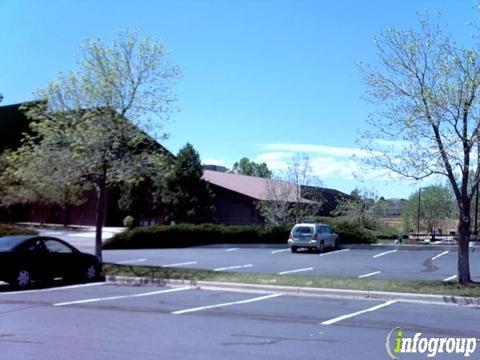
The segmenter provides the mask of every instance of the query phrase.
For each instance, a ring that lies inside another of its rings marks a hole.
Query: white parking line
[[[452,275],[454,276],[451,276],[447,278],[446,278],[442,281],[447,282],[453,280],[457,278],[457,275]]]
[[[278,275],[283,275],[293,273],[308,271],[310,271],[314,269],[313,267],[309,267],[307,268],[303,268],[299,269],[291,270],[280,272],[279,271]]]
[[[333,251],[326,253],[321,253],[320,256],[326,256],[330,255],[344,252],[348,252],[350,249],[343,249],[339,250]]]
[[[398,251],[399,250],[389,250],[391,251],[387,251],[379,254],[374,255],[373,258],[377,258],[385,255],[390,253],[394,253]]]
[[[397,300],[391,300],[381,304],[377,305],[370,308],[353,313],[344,315],[325,321],[320,324],[325,325],[331,325],[337,322],[350,318],[369,312],[372,312],[380,309],[384,307],[388,306],[397,302]]]
[[[144,262],[148,259],[136,259],[134,260],[130,260],[120,261],[116,263],[118,264],[126,264],[133,263]]]
[[[381,271],[374,271],[376,272],[366,273],[368,274],[359,275],[358,278],[364,278],[368,277],[381,273]]]
[[[183,287],[181,288],[172,288],[164,290],[157,291],[130,295],[115,296],[100,298],[94,298],[74,301],[58,303],[53,304],[53,306],[63,306],[77,304],[81,304],[95,302],[114,300],[129,298],[141,297],[174,292],[192,289],[189,287]]]
[[[237,248],[229,248],[225,250],[228,252],[230,252],[239,250],[238,246]]]
[[[275,254],[277,253],[290,251],[290,249],[288,248],[284,249],[282,249],[271,251],[271,254]]]
[[[212,271],[219,271],[230,270],[244,268],[248,268],[253,266],[253,264],[248,264],[244,265],[241,265],[233,266],[218,268],[217,268]]]
[[[199,263],[196,261],[191,261],[187,262],[175,263],[171,264],[161,265],[163,267],[169,267],[182,266],[193,265]]]
[[[232,302],[213,305],[199,307],[175,311],[171,313],[177,315],[192,312],[221,307],[224,307],[233,305],[250,303],[268,299],[278,297],[282,295],[283,294],[281,294],[277,293],[264,296],[238,301]]]
[[[0,295],[23,294],[42,292],[56,291],[59,290],[70,289],[86,287],[102,285],[103,285],[107,284],[104,282],[95,282],[97,283],[92,283],[73,285],[55,287],[51,288],[41,289],[23,290],[19,291],[4,292],[0,292]]]
[[[449,253],[449,251],[445,251],[431,258],[432,261],[436,259]]]

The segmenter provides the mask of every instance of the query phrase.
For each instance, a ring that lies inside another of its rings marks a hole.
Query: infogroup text
[[[413,353],[420,354],[426,354],[430,359],[442,353],[463,355],[465,357],[469,357],[476,351],[477,344],[480,340],[476,337],[463,338],[451,337],[424,337],[420,331],[416,333],[411,337],[407,337],[402,329],[398,327],[396,327],[389,332],[385,344],[387,353],[391,359],[399,359],[399,354],[409,354]]]

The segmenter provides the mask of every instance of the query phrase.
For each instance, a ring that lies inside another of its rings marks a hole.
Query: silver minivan
[[[335,248],[338,240],[338,235],[332,231],[328,225],[321,223],[301,223],[295,225],[291,231],[289,236],[288,243],[292,253],[297,251],[298,248],[306,248],[310,250],[315,250],[322,252],[326,246],[327,247]]]

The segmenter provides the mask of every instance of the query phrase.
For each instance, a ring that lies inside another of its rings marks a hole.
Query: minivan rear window
[[[313,229],[312,227],[304,226],[300,226],[293,229],[293,234],[297,235],[304,234],[311,234],[313,233]]]

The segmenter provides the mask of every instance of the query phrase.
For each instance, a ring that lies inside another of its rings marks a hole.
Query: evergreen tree
[[[176,163],[170,176],[168,176],[162,193],[162,199],[168,219],[179,223],[193,223],[208,222],[212,220],[214,208],[213,203],[214,196],[210,189],[209,184],[202,179],[203,171],[199,155],[192,145],[188,143],[178,152]]]
[[[253,176],[265,178],[272,178],[272,172],[268,168],[267,164],[265,162],[257,163],[243,156],[239,161],[234,163],[233,166],[232,173],[243,175]]]

